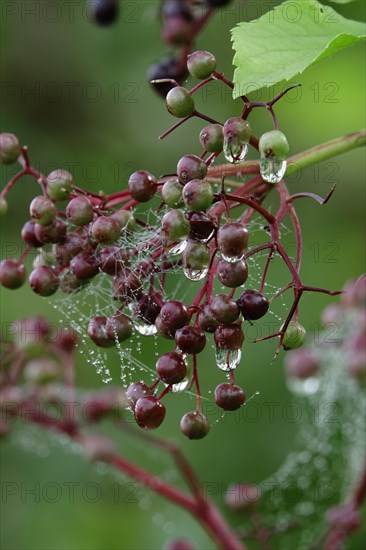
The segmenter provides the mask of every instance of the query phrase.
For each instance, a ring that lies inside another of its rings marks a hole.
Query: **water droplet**
[[[243,259],[244,255],[245,254],[243,254],[239,256],[229,256],[225,254],[221,253],[221,255],[222,259],[229,263],[237,263]]]
[[[236,369],[240,362],[241,358],[241,349],[232,351],[216,348],[216,353],[215,355],[216,359],[216,363],[219,368],[224,371],[230,371]]]
[[[183,240],[185,241],[182,241],[173,246],[169,251],[170,254],[180,254],[183,252],[187,245],[187,240]]]
[[[235,140],[231,139],[231,140],[224,139],[223,149],[226,160],[232,163],[236,163],[241,161],[245,159],[248,149],[248,144],[238,141],[240,140]]]
[[[260,172],[263,180],[269,183],[275,184],[281,181],[285,173],[287,164],[286,160],[278,160],[275,158],[267,158],[264,156],[262,156],[260,162]]]
[[[304,380],[299,379],[291,377],[289,377],[287,381],[287,385],[290,391],[298,395],[303,395],[303,396],[315,394],[318,390],[320,385],[319,379],[315,377],[308,378]]]
[[[184,378],[181,382],[172,385],[171,391],[175,393],[183,392],[188,386],[189,382],[189,380],[188,378]]]
[[[185,276],[190,280],[193,281],[197,281],[202,279],[207,275],[208,271],[208,269],[196,270],[190,268],[184,267],[183,266],[183,271]]]
[[[148,323],[142,319],[138,318],[137,317],[134,321],[134,327],[138,333],[145,336],[149,336],[153,335],[157,333],[157,329],[154,324]]]

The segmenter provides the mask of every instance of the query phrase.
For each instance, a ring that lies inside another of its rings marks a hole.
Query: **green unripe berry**
[[[289,145],[286,137],[281,131],[277,130],[273,130],[265,133],[260,137],[259,144],[259,152],[267,158],[274,158],[277,160],[286,160],[288,156],[289,150]]]
[[[21,147],[19,142],[17,138],[14,134],[8,133],[0,133],[0,163],[8,165],[14,163],[17,159],[21,153]]]
[[[187,67],[189,72],[193,77],[198,79],[203,80],[207,78],[215,71],[216,67],[216,60],[215,56],[211,53],[207,51],[196,51],[188,56],[187,63]]]
[[[183,266],[187,269],[195,271],[203,270],[209,267],[210,259],[210,251],[206,244],[199,241],[189,241],[186,246],[182,254]]]
[[[183,199],[186,206],[188,210],[196,212],[205,211],[212,205],[213,195],[214,195],[212,187],[210,183],[204,180],[197,179],[193,179],[184,186],[183,193]]]
[[[306,331],[304,327],[297,322],[291,321],[288,326],[285,333],[283,338],[282,345],[285,350],[289,350],[296,349],[300,347],[304,344],[306,336]]]
[[[168,111],[174,116],[178,118],[183,118],[192,114],[194,110],[194,99],[184,87],[178,86],[171,89],[168,93],[166,97],[166,103]]]
[[[200,133],[199,138],[201,144],[204,150],[210,152],[221,152],[223,149],[223,132],[221,124],[211,124],[202,129]]]
[[[189,235],[190,231],[190,224],[182,211],[178,209],[176,209],[168,212],[163,216],[162,221],[162,227],[166,238],[168,243],[179,242],[187,239]]]
[[[178,178],[173,178],[166,181],[163,186],[161,193],[163,201],[171,208],[178,208],[183,205],[183,196],[182,198],[183,187]]]
[[[0,201],[0,217],[6,214],[6,213],[8,209],[8,204],[4,197],[3,199],[1,196]]]
[[[57,212],[56,208],[53,202],[45,196],[41,195],[34,198],[30,205],[30,215],[33,221],[41,225],[48,225],[52,223],[56,216]]]
[[[72,188],[73,183],[73,179],[71,174],[65,170],[59,169],[51,172],[47,177],[47,190],[48,194],[52,199],[57,200],[63,200],[67,199]]]

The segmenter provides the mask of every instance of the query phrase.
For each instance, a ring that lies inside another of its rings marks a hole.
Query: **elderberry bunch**
[[[7,258],[0,263],[0,284],[9,289],[16,289],[23,285],[27,277],[24,262],[29,250],[36,248],[40,252],[29,275],[30,288],[38,295],[48,298],[58,291],[67,294],[80,292],[102,273],[110,278],[115,312],[108,318],[97,312],[84,330],[96,347],[109,348],[130,340],[136,332],[146,336],[157,336],[172,340],[172,350],[160,356],[155,365],[156,379],[150,386],[143,381],[133,382],[127,390],[128,400],[138,425],[145,429],[156,429],[163,421],[167,412],[161,399],[168,393],[194,388],[197,393],[197,409],[183,416],[180,427],[183,434],[191,439],[200,439],[209,432],[210,426],[201,409],[198,357],[212,338],[216,349],[216,364],[229,378],[214,389],[215,403],[224,410],[234,411],[245,403],[245,392],[235,382],[234,372],[241,360],[245,324],[252,324],[266,315],[273,301],[289,289],[293,289],[294,301],[280,330],[267,338],[278,337],[277,354],[281,346],[286,350],[298,348],[305,341],[305,330],[299,323],[298,304],[303,293],[312,290],[329,294],[338,293],[304,285],[299,277],[299,256],[293,261],[287,254],[281,242],[280,227],[286,213],[296,222],[296,215],[291,201],[307,194],[290,195],[283,179],[286,170],[289,147],[285,135],[279,130],[273,107],[285,92],[268,103],[252,103],[243,95],[243,113],[222,123],[195,110],[194,93],[210,81],[217,80],[232,88],[232,84],[223,74],[216,71],[216,59],[210,52],[198,51],[188,56],[186,67],[190,74],[201,81],[191,91],[175,83],[166,96],[167,110],[180,121],[161,136],[161,139],[193,117],[205,120],[205,125],[196,139],[202,150],[200,154],[186,154],[178,160],[175,174],[159,178],[145,170],[136,171],[129,178],[127,188],[108,195],[89,192],[76,185],[71,174],[61,168],[45,176],[31,166],[26,149],[13,134],[0,134],[1,162],[8,164],[18,161],[23,169],[6,185],[1,195],[1,211],[6,212],[6,194],[23,175],[30,175],[38,181],[42,193],[33,199],[29,209],[30,218],[20,231],[27,248],[20,259]],[[192,303],[185,303],[168,295],[166,283],[170,270],[179,270],[198,291]],[[271,299],[263,293],[271,260],[276,253],[289,271],[290,279]],[[255,107],[265,107],[272,117],[275,128],[256,138],[247,119]],[[257,289],[248,286],[248,259],[264,251],[269,254]],[[250,221],[254,214],[261,216],[269,230],[269,241],[250,247]],[[246,174],[244,161],[250,145],[260,153],[260,160],[251,164],[254,176],[251,180],[238,183],[227,179],[233,173]],[[154,200],[159,213],[157,227],[152,227],[138,215],[138,205]],[[280,204],[277,214],[271,213],[261,205],[272,188],[278,192]],[[144,226],[149,236],[141,243],[132,241],[137,226]],[[213,165],[221,153],[229,164]],[[132,246],[125,247],[127,233]],[[228,185],[236,192],[226,192]]]

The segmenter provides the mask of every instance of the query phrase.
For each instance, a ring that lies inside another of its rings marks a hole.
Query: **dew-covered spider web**
[[[262,496],[261,508],[265,524],[269,529],[274,528],[281,541],[281,550],[309,548],[324,532],[326,511],[346,498],[361,468],[365,451],[365,397],[359,386],[346,372],[345,359],[340,348],[319,345],[316,351],[322,363],[320,376],[289,388],[294,392],[294,401],[302,408],[301,421],[297,423],[298,433],[291,452],[278,470],[259,485]],[[116,310],[116,301],[112,296],[112,278],[102,273],[80,292],[60,295],[54,299],[54,306],[68,324],[78,332],[80,339],[79,349],[86,364],[95,369],[105,383],[116,379],[109,366],[111,355],[117,356],[120,369],[117,375],[124,387],[137,378],[152,382],[156,379],[155,363],[162,350],[160,340],[154,335],[146,336],[136,330],[132,338],[107,351],[94,345],[86,334],[90,318],[96,315],[112,316]],[[165,299],[178,299],[190,305],[203,281],[190,281],[183,275],[181,265],[167,269]],[[154,250],[144,246],[155,234],[145,227],[139,227],[135,232],[122,234],[119,244],[122,248],[136,250],[131,262],[132,269],[150,257]],[[263,293],[270,299],[291,280],[278,255],[273,255]],[[273,332],[281,328],[293,299],[291,291],[281,295],[271,306],[269,313]],[[249,277],[243,288],[259,288],[268,251],[264,251],[248,259]],[[256,218],[250,222],[250,248],[268,240],[268,233],[262,220]],[[161,459],[163,477],[169,482],[178,478],[174,466],[167,467],[167,458],[157,451]],[[163,513],[160,507],[157,522],[173,532],[171,514],[168,507]],[[158,219],[162,214],[150,211],[146,216],[146,223],[152,227],[160,227]],[[150,498],[147,491],[141,494],[141,508],[150,509]],[[281,228],[282,239],[294,240],[291,232],[284,224]],[[225,288],[216,283],[215,292],[228,292]],[[143,353],[146,342],[150,342],[148,357]],[[274,352],[277,344],[276,337],[272,346]],[[240,296],[241,288],[236,291],[235,297]],[[257,397],[258,391],[248,399]],[[346,321],[343,331],[348,330]],[[163,344],[166,352],[167,341]],[[247,527],[243,520],[243,530]],[[213,346],[209,339],[209,348]]]

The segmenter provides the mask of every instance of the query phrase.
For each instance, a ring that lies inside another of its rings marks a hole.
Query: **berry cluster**
[[[6,186],[1,195],[1,211],[6,212],[6,194],[23,175],[32,175],[39,183],[43,192],[30,203],[30,220],[25,223],[20,234],[27,247],[20,260],[6,259],[0,263],[0,282],[5,288],[16,289],[26,281],[24,261],[30,249],[40,249],[29,277],[29,284],[36,294],[47,298],[56,292],[73,293],[80,291],[102,272],[112,278],[113,298],[117,304],[115,313],[108,318],[99,314],[91,319],[86,332],[95,345],[108,348],[131,338],[136,331],[144,335],[157,335],[174,341],[173,350],[162,355],[155,364],[157,378],[150,387],[141,381],[132,383],[127,394],[138,425],[146,429],[155,429],[163,422],[166,412],[162,400],[166,393],[194,387],[197,392],[197,409],[184,415],[181,422],[181,432],[192,440],[204,437],[209,432],[209,422],[202,413],[197,358],[204,349],[211,334],[216,348],[216,364],[231,377],[215,389],[215,403],[224,410],[233,411],[242,406],[245,400],[244,391],[235,384],[234,371],[240,362],[244,338],[243,323],[253,323],[267,314],[271,301],[290,288],[294,291],[294,302],[280,331],[268,338],[279,337],[277,353],[282,345],[285,350],[297,348],[305,341],[305,329],[298,323],[298,303],[304,291],[333,292],[303,285],[299,276],[301,234],[292,201],[307,194],[290,196],[283,180],[289,147],[285,136],[278,128],[273,106],[285,92],[267,104],[251,102],[243,95],[243,111],[240,117],[229,118],[224,125],[195,110],[193,93],[214,78],[231,87],[232,83],[216,70],[216,59],[210,52],[198,51],[187,57],[187,68],[191,75],[202,81],[190,91],[174,82],[166,97],[167,111],[180,119],[162,138],[193,116],[210,123],[200,131],[199,138],[203,151],[200,155],[188,154],[179,159],[175,175],[159,178],[142,169],[130,175],[127,189],[108,195],[91,193],[77,186],[69,173],[61,169],[52,172],[46,178],[30,165],[27,151],[13,134],[0,134],[1,162],[8,164],[19,160],[23,168]],[[190,282],[203,282],[191,305],[167,296],[165,281],[170,268],[180,268]],[[260,152],[253,179],[239,185],[234,194],[226,193],[226,186],[236,184],[225,179],[233,166],[239,173],[249,145]],[[292,277],[270,300],[263,292],[271,259],[276,253],[282,259]],[[271,114],[276,128],[256,139],[247,118],[255,107],[265,107]],[[280,225],[285,215],[289,215],[294,224],[298,245],[298,256],[293,264],[280,240]],[[135,215],[135,207],[154,198],[159,197],[162,216],[157,230]],[[244,288],[248,278],[248,259],[264,251],[269,252],[259,288]],[[268,242],[250,248],[249,222],[256,212],[264,219],[270,235]],[[151,231],[151,237],[142,244],[126,248],[121,243],[121,234],[132,233],[140,225]],[[279,192],[280,204],[277,214],[273,215],[261,205],[267,194],[273,187]],[[222,152],[229,165],[213,166],[214,161]],[[146,260],[139,260],[139,246],[149,253]],[[231,219],[234,207],[240,212],[236,220]],[[226,291],[216,293],[216,280]],[[158,394],[157,389],[160,382],[166,387]]]

